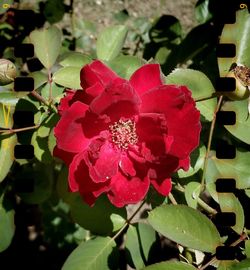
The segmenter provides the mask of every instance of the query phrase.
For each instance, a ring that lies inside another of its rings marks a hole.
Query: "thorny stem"
[[[178,204],[174,197],[172,193],[169,193],[168,197],[170,200],[172,204],[177,205]]]
[[[146,200],[144,200],[139,206],[128,220],[126,220],[126,221],[122,227],[112,238],[112,240],[115,240],[123,231],[130,223],[133,219],[143,206],[146,202]]]
[[[49,88],[49,103],[51,103],[52,99],[52,82],[51,71],[49,68],[48,72],[48,76]]]
[[[0,133],[9,134],[20,132],[34,129],[38,128],[40,126],[39,124],[37,125],[28,127],[16,129],[12,129],[0,130]]]
[[[210,214],[211,214],[215,215],[217,212],[214,208],[210,207],[206,202],[201,199],[202,198],[197,197],[196,200],[197,198],[197,202],[199,205],[200,206]],[[180,184],[174,188],[179,191],[184,193],[185,192],[185,188],[183,188]]]
[[[57,109],[45,99],[39,94],[34,90],[32,92],[31,90],[31,95],[33,96],[42,103],[46,105],[48,107],[54,112],[57,113]]]
[[[211,125],[209,135],[208,143],[207,147],[206,152],[203,169],[203,172],[201,182],[200,193],[202,193],[204,189],[205,183],[205,177],[208,161],[208,159],[211,147],[212,139],[214,131],[216,120],[216,115],[219,110],[222,103],[223,97],[223,95],[221,95],[218,102],[215,110],[213,119]]]
[[[249,236],[245,233],[244,233],[238,238],[240,239],[238,239],[230,245],[231,247],[236,246],[246,239]],[[208,262],[203,266],[197,269],[202,270],[204,270],[205,269],[212,264],[218,261],[216,258],[216,256],[213,256],[209,262]]]

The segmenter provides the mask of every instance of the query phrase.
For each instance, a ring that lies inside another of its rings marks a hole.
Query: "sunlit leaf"
[[[34,30],[30,35],[30,39],[32,44],[34,45],[35,53],[38,58],[43,65],[48,69],[50,69],[54,64],[59,54],[61,45],[61,41],[62,35],[60,30],[55,26],[50,26],[49,28],[45,28],[41,30]]]
[[[61,270],[110,270],[108,263],[108,257],[111,253],[113,248],[115,247],[115,241],[108,237],[104,238],[98,237],[82,243],[69,255]]]
[[[0,135],[0,179],[0,183],[6,177],[11,167],[14,160],[14,150],[15,146],[17,143],[17,138],[16,134],[12,134],[14,135]]]
[[[239,234],[241,234],[243,230],[245,222],[244,211],[242,205],[233,193],[218,193],[219,204],[222,212],[231,212],[235,213],[236,217],[236,223],[234,226],[230,227]]]
[[[233,58],[218,58],[219,69],[220,71],[220,76],[226,76],[230,68],[232,63],[236,62],[236,63],[245,65],[250,67],[250,54],[248,53],[250,49],[250,17],[249,13],[247,9],[243,9],[236,12],[236,23],[232,24],[225,24],[220,39],[220,43],[231,43],[235,44],[236,48],[236,56]]]
[[[108,63],[108,64],[111,68],[113,70],[120,76],[123,78],[128,79],[130,78],[134,71],[135,71],[144,64],[143,60],[135,56],[125,55],[120,55]]]
[[[118,25],[116,26],[112,26],[105,29],[100,33],[97,39],[96,49],[97,55],[98,58],[102,60],[109,61],[115,58],[120,52],[124,44],[127,33],[128,30],[126,26]]]
[[[78,52],[67,52],[63,57],[61,61],[59,63],[64,67],[71,66],[78,67],[82,67],[87,64],[91,62],[92,60],[88,55]]]
[[[200,184],[196,182],[190,182],[186,185],[185,190],[185,198],[187,202],[188,206],[189,206],[196,209],[197,207],[197,200],[199,196],[200,192]]]
[[[184,246],[202,251],[209,252],[215,252],[217,246],[221,244],[220,241],[220,236],[215,226],[205,215],[194,209],[184,205],[162,205],[149,212],[148,222],[155,230],[171,240],[176,242]]]
[[[194,270],[197,269],[193,266],[189,264],[181,262],[171,261],[167,261],[169,262],[163,262],[154,264],[142,269],[143,270]]]
[[[224,111],[234,111],[236,114],[236,121],[235,125],[226,125],[225,127],[229,132],[242,141],[248,144],[250,144],[250,118],[247,119],[248,111],[248,102],[247,100],[244,100],[240,101],[229,101],[224,103],[222,109]]]
[[[48,81],[48,76],[42,72],[40,71],[35,71],[37,72],[30,73],[30,78],[31,76],[34,80],[34,89],[36,89],[43,85],[44,84]]]
[[[81,88],[80,83],[80,73],[81,67],[69,66],[67,66],[60,69],[56,72],[54,73],[53,77],[53,81],[60,85],[65,86],[63,87],[68,87],[72,89],[79,89]]]

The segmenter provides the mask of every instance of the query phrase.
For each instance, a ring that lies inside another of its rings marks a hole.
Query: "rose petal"
[[[93,182],[89,175],[89,171],[84,159],[85,159],[87,153],[85,151],[76,155],[73,160],[69,168],[69,187],[71,191],[79,191],[83,197],[86,202],[90,205],[92,205],[97,197],[103,193],[109,190],[109,187],[110,181],[107,181],[103,183],[97,183]]]
[[[53,156],[57,157],[64,161],[65,162],[67,166],[69,166],[73,159],[75,155],[75,153],[67,152],[60,149],[56,146],[55,147],[53,150]]]
[[[158,192],[163,195],[166,196],[170,193],[172,187],[171,178],[166,178],[168,179],[164,179],[162,182],[158,182],[158,181],[153,179],[152,181],[151,179],[151,183]]]
[[[132,88],[126,81],[122,83],[115,81],[113,84],[106,88],[104,92],[96,98],[93,101],[90,105],[91,111],[99,115],[106,114],[111,118],[111,121],[118,121],[121,117],[128,118],[132,117],[132,116],[137,114],[139,110],[140,99],[139,98]]]
[[[136,127],[136,131],[140,142],[144,142],[146,143],[146,147],[149,148],[151,152],[156,158],[163,155],[167,153],[166,150],[170,149],[172,142],[171,138],[168,138],[167,131],[168,133],[166,119],[164,114],[148,113],[143,113],[145,114],[140,114],[137,120]]]
[[[88,155],[86,160],[86,164],[87,164],[89,168],[89,172],[90,176],[94,182],[98,183],[99,182],[104,182],[110,179],[115,175],[117,174],[118,170],[118,164],[120,160],[120,152],[116,151],[113,147],[114,146],[107,141],[104,141],[104,142],[99,139],[93,141],[92,142],[88,150]]]
[[[134,72],[131,77],[129,81],[132,86],[137,92],[138,95],[141,95],[147,91],[154,88],[159,86],[162,85],[160,66],[159,64],[146,64]]]
[[[121,157],[121,159],[119,163],[119,167],[124,174],[128,176],[135,176],[136,174],[136,172],[134,166],[132,162],[126,154],[123,154]]]
[[[88,104],[93,100],[93,97],[82,90],[76,90],[78,91],[72,90],[68,90],[68,89],[65,91],[66,95],[60,101],[60,103],[58,107],[58,111],[61,116],[65,111],[69,109],[69,108],[74,102],[79,101],[83,103]]]
[[[113,204],[117,207],[122,207],[127,204],[136,203],[143,199],[145,196],[148,190],[150,182],[148,177],[146,176],[142,179],[138,177],[133,177],[130,179],[127,178],[122,174],[118,172],[116,176],[112,177],[111,184],[111,188],[109,192],[108,190],[108,197],[112,204]]]
[[[100,61],[96,60],[97,61],[94,61],[90,64],[86,65],[82,68],[80,73],[81,85],[84,90],[92,86],[97,83],[100,83],[105,87],[117,78],[119,78],[116,73],[115,73],[109,68]]]
[[[200,115],[199,111],[195,107],[195,103],[191,97],[191,93],[187,88],[183,86],[179,87],[172,85],[165,85],[158,88],[148,92],[141,96],[142,99],[141,112],[146,113],[146,112],[163,113],[166,118],[168,130],[168,135],[173,136],[174,139],[169,153],[173,155],[177,156],[182,159],[186,158],[199,144],[199,136],[201,128],[200,119]]]
[[[62,150],[67,152],[71,152],[75,153],[83,151],[87,147],[89,143],[89,139],[85,137],[83,132],[82,125],[83,117],[88,108],[88,106],[78,101],[77,101],[66,111],[63,114],[61,118],[54,129],[54,133],[57,140],[57,146]]]

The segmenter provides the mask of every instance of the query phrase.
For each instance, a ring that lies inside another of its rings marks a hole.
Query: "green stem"
[[[10,134],[24,131],[35,129],[39,127],[41,125],[37,125],[33,126],[23,128],[15,129],[0,130],[0,133],[6,134]]]
[[[201,194],[204,190],[205,186],[205,178],[208,161],[208,159],[211,147],[212,139],[214,131],[216,120],[216,115],[219,110],[222,103],[223,97],[222,95],[221,95],[218,102],[215,110],[213,119],[211,125],[209,135],[208,143],[207,147],[206,152],[203,169],[202,179],[201,180],[201,185],[200,192]]]
[[[49,104],[51,104],[52,100],[52,80],[51,71],[49,68],[48,72],[48,76],[49,88]]]
[[[200,198],[198,196],[197,201],[197,202],[199,205],[200,206],[210,214],[211,214],[215,215],[217,212],[214,208],[210,207],[207,203]],[[183,187],[179,184],[177,185],[179,186],[175,186],[175,189],[179,191],[184,193],[185,192],[185,188]]]
[[[141,209],[146,202],[146,201],[145,199],[135,211],[129,219],[127,220],[126,221],[119,231],[112,237],[112,240],[116,239],[124,230],[131,222],[136,215]]]
[[[51,104],[39,94],[34,90],[32,92],[31,90],[31,95],[41,102],[42,103],[48,107],[54,112],[57,113],[57,111],[56,107],[52,104]]]
[[[230,246],[236,246],[246,239],[248,237],[247,234],[243,233],[237,240],[233,242]],[[208,262],[203,266],[197,269],[202,270],[204,270],[205,269],[212,264],[218,261],[216,258],[216,256],[213,256],[209,262]]]
[[[172,193],[169,193],[168,197],[171,202],[173,205],[177,205],[178,204],[174,197]]]

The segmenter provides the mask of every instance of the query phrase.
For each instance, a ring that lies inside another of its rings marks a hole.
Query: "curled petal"
[[[112,177],[111,184],[111,188],[109,192],[108,190],[108,197],[112,204],[113,204],[117,207],[123,207],[124,205],[136,203],[143,199],[145,196],[148,190],[150,183],[149,178],[146,176],[142,179],[136,176],[129,179],[122,174],[123,173],[118,172],[116,176]]]
[[[166,118],[168,131],[168,135],[173,136],[174,139],[169,153],[173,155],[177,156],[182,159],[186,158],[199,144],[199,136],[201,128],[200,119],[200,115],[199,111],[195,108],[195,104],[191,96],[191,92],[184,86],[164,85],[160,87],[151,91],[147,92],[141,97],[142,99],[141,112],[145,113],[148,112],[160,113],[164,114]]]
[[[104,182],[110,179],[115,175],[117,174],[118,170],[118,165],[120,158],[120,154],[119,152],[114,150],[113,146],[107,141],[103,141],[98,139],[92,142],[88,150],[88,155],[86,159],[85,160],[89,168],[89,172],[90,176],[94,182],[98,183],[99,182]]]
[[[87,105],[77,101],[66,111],[63,114],[61,118],[54,129],[54,133],[57,140],[57,145],[62,151],[77,153],[83,151],[87,147],[89,143],[89,139],[85,137],[83,132],[82,125],[83,117],[88,109]]]
[[[86,156],[86,152],[85,151],[76,155],[73,160],[69,168],[69,187],[72,192],[79,191],[81,194],[83,198],[89,205],[93,205],[97,197],[101,195],[104,192],[108,191],[109,187],[110,181],[107,181],[103,183],[97,183],[93,182],[93,181],[89,175],[89,172],[88,167],[85,162],[84,157]]]
[[[94,61],[90,64],[84,66],[81,70],[80,75],[81,85],[84,90],[96,84],[97,83],[99,83],[105,87],[117,78],[119,78],[116,73],[115,73],[109,68],[99,60],[95,60],[97,61]]]
[[[167,178],[160,182],[156,180],[155,179],[151,180],[151,183],[158,192],[164,196],[167,196],[170,192],[172,187],[171,178]]]
[[[167,134],[168,132],[166,119],[164,114],[152,113],[144,113],[139,115],[137,122],[137,133],[140,141],[146,143],[146,146],[156,158],[163,155],[167,153],[171,147],[173,140],[173,138],[168,136]]]
[[[140,96],[147,91],[154,88],[159,86],[162,85],[161,73],[159,64],[146,64],[134,72],[131,77],[129,81],[132,86],[136,91],[139,96]]]
[[[111,118],[111,121],[118,121],[122,117],[128,118],[131,117],[139,112],[140,99],[139,98],[130,85],[126,82],[122,82],[118,81],[113,83],[113,84],[106,88],[104,92],[96,98],[93,101],[90,105],[91,111],[99,115],[106,114]]]

